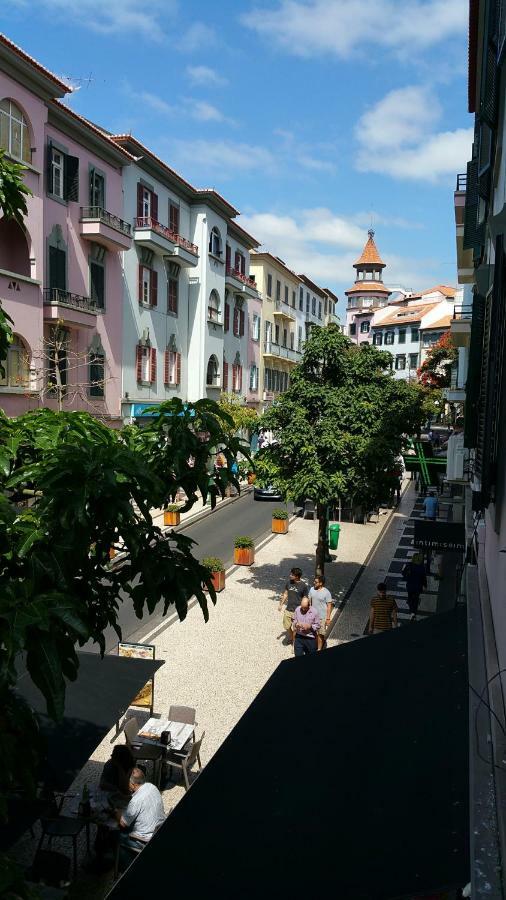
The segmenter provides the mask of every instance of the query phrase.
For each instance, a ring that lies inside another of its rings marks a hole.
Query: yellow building
[[[260,342],[259,395],[261,402],[260,406],[265,409],[281,393],[288,388],[291,369],[301,360],[301,342],[298,326],[298,311],[300,278],[286,266],[282,260],[267,252],[252,252],[250,258],[250,269],[262,297],[262,312]]]

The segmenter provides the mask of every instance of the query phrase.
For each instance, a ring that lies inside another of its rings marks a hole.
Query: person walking
[[[370,607],[369,630],[369,634],[383,632],[391,629],[397,626],[397,605],[395,599],[386,594],[386,584],[382,582],[377,585],[377,594],[371,601]]]
[[[314,585],[309,591],[309,597],[312,607],[316,609],[320,616],[321,624],[317,639],[318,645],[319,652],[324,648],[326,641],[326,634],[330,621],[333,603],[332,597],[330,592],[325,586],[325,578],[321,575],[316,575],[314,579]]]
[[[420,600],[420,595],[427,587],[427,581],[425,567],[422,554],[416,552],[411,560],[403,567],[402,576],[405,579],[408,596],[408,604],[411,615],[411,621],[416,621],[417,613]]]
[[[279,611],[285,606],[283,618],[283,625],[290,643],[294,643],[294,635],[292,627],[293,619],[295,611],[300,604],[303,598],[307,598],[309,593],[307,584],[302,579],[302,573],[301,569],[297,567],[293,567],[290,572],[288,582],[287,582],[278,607]]]
[[[439,506],[437,497],[434,490],[430,490],[428,494],[425,498],[423,503],[424,515],[425,519],[435,521],[437,518],[439,510]]]
[[[294,655],[297,657],[316,652],[317,648],[318,633],[321,627],[321,620],[318,612],[315,607],[310,605],[309,597],[305,596],[301,601],[300,605],[296,608],[293,618],[293,628],[295,636],[294,641]]]

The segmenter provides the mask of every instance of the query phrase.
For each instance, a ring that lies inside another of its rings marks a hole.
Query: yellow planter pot
[[[164,511],[164,526],[170,526],[174,527],[180,524],[180,512],[168,511]]]
[[[254,548],[234,548],[234,564],[239,565],[248,566],[253,564],[255,556],[255,552]]]
[[[272,518],[272,533],[285,534],[289,531],[289,523],[288,519],[280,519]]]

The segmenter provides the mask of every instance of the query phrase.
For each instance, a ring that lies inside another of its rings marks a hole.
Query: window
[[[244,327],[245,315],[244,310],[239,308],[240,307],[234,306],[233,328],[233,332],[234,336],[238,337],[242,337],[244,334]]]
[[[49,246],[49,288],[64,291],[66,290],[66,251],[60,248],[53,246]]]
[[[418,367],[418,355],[417,353],[413,353],[409,355],[409,368],[412,369],[417,369]]]
[[[179,283],[177,278],[169,277],[168,281],[167,296],[167,309],[168,313],[178,316],[178,287]]]
[[[48,193],[62,200],[78,202],[79,198],[79,159],[66,153],[59,149],[49,142],[47,149],[47,167]]]
[[[295,290],[292,290],[292,299],[291,305],[295,310],[296,302],[296,294]]]
[[[276,282],[276,300],[279,301],[281,300],[281,283],[278,279]]]
[[[156,383],[156,350],[150,346],[138,345],[136,349],[136,370],[138,383],[149,384]]]
[[[319,301],[318,308],[318,317],[321,321],[322,317],[322,305],[321,301]]]
[[[309,292],[306,292],[306,314],[309,314],[310,310],[310,296]]]
[[[179,230],[180,212],[179,206],[169,202],[169,227],[172,232],[177,235],[179,234]]]
[[[181,354],[175,350],[169,348],[165,353],[165,385],[180,385],[181,381]]]
[[[271,344],[270,343],[272,336],[272,323],[266,320],[265,325],[265,340],[267,344]]]
[[[0,387],[10,387],[25,388],[29,386],[29,353],[23,341],[18,335],[13,335],[13,341],[10,345],[7,353],[7,357],[4,361],[5,374],[2,376],[0,371]]]
[[[103,209],[105,208],[105,177],[94,168],[90,168],[90,183],[89,198],[90,206],[93,207]]]
[[[394,332],[392,331],[387,331],[385,334],[385,345],[392,345],[394,342]]]
[[[209,253],[220,258],[222,254],[222,247],[221,236],[219,231],[216,226],[211,229],[209,244]]]
[[[370,329],[370,322],[368,321],[362,321],[360,327],[360,332],[363,333],[369,333]]]
[[[299,310],[303,312],[304,302],[304,292],[302,286],[299,289]]]
[[[217,291],[213,290],[210,295],[209,299],[208,310],[208,320],[214,322],[219,322],[220,314],[220,300]]]
[[[284,301],[286,305],[289,305],[289,290],[288,286],[285,285],[284,292]]]
[[[224,311],[224,331],[228,333],[230,326],[230,304],[227,302],[225,302]]]
[[[398,343],[403,345],[406,341],[406,329],[399,329],[398,334]]]
[[[28,124],[20,109],[15,103],[8,99],[4,99],[0,101],[0,148],[16,159],[27,163],[31,163],[31,158],[30,137]]]
[[[419,333],[419,329],[415,327],[411,327],[411,340],[412,342],[416,342],[418,343],[420,338]]]
[[[277,324],[275,324],[275,334],[274,341],[276,345],[279,345],[280,333],[280,326]]]
[[[258,368],[254,363],[250,367],[250,376],[249,387],[250,391],[254,392],[258,390]]]
[[[402,356],[396,356],[395,361],[395,368],[398,372],[399,371],[405,370],[406,364],[406,358],[403,354]]]
[[[377,332],[373,334],[373,344],[376,346],[381,346],[382,344],[382,334],[381,332]]]
[[[246,263],[244,255],[240,251],[236,251],[235,254],[234,267],[236,271],[244,275],[245,273]]]
[[[283,330],[283,341],[282,345],[283,347],[287,347],[288,332],[286,328],[284,329]]]
[[[207,386],[212,387],[219,387],[220,382],[218,361],[216,355],[211,355],[208,362],[207,369],[206,382]]]
[[[241,393],[242,389],[242,365],[238,364],[234,364],[232,367],[232,391],[235,393]]]
[[[146,306],[157,307],[157,271],[145,265],[139,264],[138,302]]]
[[[253,314],[252,323],[252,340],[258,341],[260,337],[260,328],[261,320],[259,315]]]
[[[105,269],[103,265],[93,260],[90,264],[90,297],[95,303],[97,309],[103,310],[105,307]]]
[[[228,364],[223,356],[222,383],[222,390],[227,392],[228,388]]]
[[[294,346],[295,336],[294,332],[290,332],[290,349],[294,350]]]
[[[267,295],[268,297],[272,297],[272,274],[268,273],[267,278]]]
[[[316,314],[316,297],[313,296],[312,299],[312,304],[311,308],[312,314],[314,317]]]
[[[300,351],[302,348],[303,339],[302,334],[302,326],[298,326],[298,350]]]
[[[89,373],[89,383],[90,381],[89,393],[90,397],[103,398],[105,395],[105,357],[103,353],[94,352],[90,354]]]
[[[349,334],[352,336],[356,335],[356,323],[351,323],[349,327]]]

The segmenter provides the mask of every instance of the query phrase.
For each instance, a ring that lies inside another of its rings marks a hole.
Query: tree
[[[454,345],[450,331],[446,332],[428,352],[426,358],[418,371],[418,376],[422,385],[431,388],[440,388],[450,387],[451,383],[451,373],[458,360],[458,348]]]
[[[276,483],[287,500],[311,499],[316,503],[319,525],[316,570],[323,573],[326,541],[327,506],[335,503],[338,497],[349,498],[369,509],[379,502],[388,488],[388,473],[395,468],[395,459],[402,447],[403,434],[419,430],[423,419],[421,395],[416,386],[394,380],[390,371],[390,356],[368,344],[355,346],[331,324],[325,328],[314,327],[305,346],[302,361],[292,372],[290,387],[259,420],[259,427],[272,431],[276,442],[260,450],[255,459],[258,476],[262,481]]]
[[[219,405],[222,410],[227,413],[232,421],[232,430],[230,437],[239,433],[249,433],[255,429],[258,417],[256,410],[246,406],[242,400],[235,393],[222,393],[219,401]]]
[[[27,212],[26,198],[31,195],[31,190],[24,184],[23,173],[27,170],[23,166],[7,159],[4,150],[0,150],[0,209],[4,218],[13,219],[23,226],[23,218]],[[0,305],[0,371],[3,377],[5,372],[2,362],[6,358],[9,346],[12,341],[12,332],[10,326],[13,320],[3,311]]]

